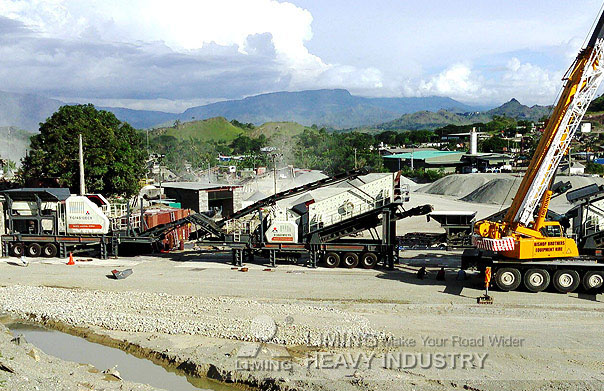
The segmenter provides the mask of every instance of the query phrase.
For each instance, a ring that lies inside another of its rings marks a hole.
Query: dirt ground
[[[410,251],[402,253],[401,264],[393,271],[384,270],[310,269],[302,265],[280,265],[268,272],[261,258],[246,271],[232,270],[228,254],[205,254],[191,250],[180,253],[82,262],[67,267],[63,261],[33,260],[27,268],[0,261],[0,311],[93,337],[105,343],[142,352],[194,374],[266,389],[334,390],[435,389],[507,390],[512,389],[604,389],[604,342],[601,337],[604,320],[603,295],[512,292],[493,292],[494,305],[476,305],[476,297],[483,293],[477,277],[458,281],[459,253],[436,251]],[[113,269],[133,268],[133,274],[123,281],[106,277]],[[416,278],[417,269],[427,265],[429,273],[423,280]],[[438,268],[447,268],[445,281],[435,279]],[[27,364],[19,367],[27,377]]]

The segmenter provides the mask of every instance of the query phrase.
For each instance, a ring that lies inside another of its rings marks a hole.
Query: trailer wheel
[[[19,257],[23,256],[25,251],[25,247],[23,243],[14,243],[11,250],[13,256]]]
[[[524,285],[529,291],[534,292],[540,292],[546,289],[550,282],[550,276],[548,271],[543,269],[528,269],[524,274]]]
[[[586,291],[590,292],[594,292],[600,289],[604,284],[604,276],[601,272],[593,271],[587,271],[583,277],[582,282],[583,287]]]
[[[553,284],[556,290],[561,293],[569,293],[575,291],[579,286],[580,282],[580,278],[578,272],[574,270],[564,269],[562,270],[557,270],[554,275]]]
[[[325,254],[324,259],[325,266],[329,268],[335,268],[339,266],[340,262],[340,257],[337,253],[333,252],[329,252]]]
[[[375,267],[377,265],[378,259],[377,255],[373,253],[369,252],[367,253],[362,254],[360,261],[362,267],[366,269],[371,269]]]
[[[351,269],[357,267],[359,262],[359,258],[357,254],[352,252],[349,252],[342,255],[343,263],[344,267]]]
[[[42,251],[42,255],[45,257],[50,258],[54,258],[57,254],[57,248],[55,244],[51,243],[48,243],[43,246]]]
[[[498,288],[503,291],[511,291],[515,290],[520,286],[521,282],[521,274],[519,270],[515,268],[501,268],[496,271],[495,278],[495,282]]]
[[[39,257],[41,254],[41,245],[37,243],[32,243],[27,246],[26,250],[29,257]]]

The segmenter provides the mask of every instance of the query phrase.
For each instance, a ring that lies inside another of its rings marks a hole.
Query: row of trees
[[[191,139],[185,140],[165,135],[152,138],[149,142],[149,150],[165,155],[165,162],[170,168],[180,172],[188,162],[193,168],[201,168],[214,163],[218,154],[231,154],[247,156],[244,160],[235,163],[245,167],[270,165],[270,155],[261,152],[262,147],[278,143],[281,150],[289,150],[288,162],[298,167],[324,170],[329,174],[362,167],[366,167],[377,172],[384,170],[382,157],[376,152],[379,143],[410,146],[423,143],[440,141],[443,135],[466,132],[474,126],[491,133],[493,137],[481,143],[484,152],[501,152],[508,143],[501,136],[515,131],[518,124],[515,120],[503,117],[495,117],[490,123],[459,126],[449,125],[433,131],[426,130],[410,131],[385,131],[375,134],[356,132],[335,133],[313,126],[290,139],[271,140],[263,135],[252,137],[242,134],[229,143]],[[42,178],[53,180],[59,186],[67,186],[75,190],[78,186],[78,133],[84,138],[86,182],[88,191],[111,195],[119,194],[129,196],[138,192],[139,180],[145,175],[147,154],[142,134],[126,123],[122,123],[110,112],[96,110],[93,105],[63,106],[40,126],[40,133],[32,137],[30,152],[24,159],[19,175],[22,182],[34,182]],[[232,120],[231,124],[246,129],[254,129],[253,124]]]

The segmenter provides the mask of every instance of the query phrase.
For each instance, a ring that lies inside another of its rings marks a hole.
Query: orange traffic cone
[[[70,251],[69,260],[67,263],[67,265],[75,265],[75,264],[72,253]]]

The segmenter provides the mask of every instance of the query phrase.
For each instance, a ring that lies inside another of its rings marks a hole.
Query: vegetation
[[[236,122],[244,127],[237,126],[222,117],[216,117],[204,120],[187,122],[183,123],[177,120],[172,127],[160,128],[150,131],[150,136],[155,137],[163,135],[175,137],[176,139],[185,140],[195,139],[203,141],[223,141],[227,143],[250,130],[243,124]]]
[[[357,132],[343,133],[328,133],[324,128],[319,130],[310,128],[294,138],[294,164],[298,167],[325,170],[329,175],[342,171],[365,167],[374,172],[384,171],[383,160],[377,151],[370,148],[376,144],[376,139],[371,135]]]
[[[596,163],[590,162],[589,161],[586,165],[585,169],[585,173],[592,174],[604,175],[604,165]]]
[[[113,113],[96,110],[92,104],[84,105],[63,106],[40,126],[40,133],[32,137],[30,151],[22,161],[22,167],[19,173],[21,181],[56,180],[60,186],[66,186],[74,191],[79,187],[78,134],[82,134],[85,157],[86,191],[108,195],[123,195],[130,196],[138,192],[139,181],[145,174],[145,162],[147,157],[140,134],[128,124],[120,122]]]

